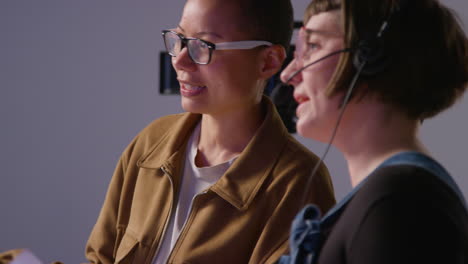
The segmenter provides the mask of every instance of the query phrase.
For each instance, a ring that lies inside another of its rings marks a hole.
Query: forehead
[[[308,35],[318,34],[326,36],[341,36],[343,32],[341,25],[341,14],[339,10],[333,10],[335,11],[322,12],[318,14],[311,16],[305,26],[305,29]]]
[[[197,34],[214,33],[213,35],[222,39],[229,40],[243,39],[245,35],[245,28],[243,25],[244,18],[241,14],[241,1],[229,0],[188,0],[184,8],[179,25],[184,31],[185,35],[199,37]]]

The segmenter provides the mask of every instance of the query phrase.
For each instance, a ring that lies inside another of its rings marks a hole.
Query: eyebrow
[[[318,30],[306,28],[304,28],[306,33],[308,37],[313,34],[323,35],[326,36],[337,37],[341,37],[344,35],[340,34],[342,33],[329,31],[323,30]]]
[[[200,38],[204,36],[213,36],[220,39],[222,39],[224,38],[220,35],[214,32],[206,31],[200,31],[202,32],[198,32],[193,36],[199,38]],[[182,32],[185,32],[184,28],[179,25],[177,27],[181,29]]]

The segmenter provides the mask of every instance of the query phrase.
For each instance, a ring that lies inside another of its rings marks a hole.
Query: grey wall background
[[[107,186],[120,153],[138,131],[154,119],[164,115],[181,111],[178,96],[158,96],[159,78],[159,53],[163,48],[159,29],[172,27],[178,23],[184,1],[154,0],[127,1],[119,0],[1,0],[0,5],[0,190],[0,252],[15,248],[29,248],[47,263],[58,259],[68,264],[84,261],[84,246],[99,211]],[[466,115],[468,111],[468,99],[466,96],[458,105],[435,119],[425,122],[420,136],[434,154],[453,174],[466,196],[468,196],[468,161],[466,157],[468,128]],[[326,160],[333,176],[337,197],[341,198],[350,188],[344,158],[333,148]],[[468,3],[464,0],[446,0],[446,4],[457,10],[466,27],[468,23]],[[297,20],[301,20],[304,9],[309,0],[293,0]],[[299,140],[320,155],[325,145],[304,139]]]

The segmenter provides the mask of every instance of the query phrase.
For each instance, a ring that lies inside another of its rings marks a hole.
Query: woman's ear
[[[276,44],[263,49],[261,56],[262,60],[260,72],[263,79],[268,79],[275,74],[280,70],[286,57],[286,53],[285,49],[282,45]]]

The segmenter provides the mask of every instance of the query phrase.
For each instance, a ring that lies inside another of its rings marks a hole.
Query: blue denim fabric
[[[316,257],[322,243],[321,238],[320,230],[329,225],[334,223],[344,209],[346,205],[360,188],[364,184],[365,180],[363,180],[321,219],[319,209],[314,205],[308,205],[300,211],[293,221],[290,237],[290,256],[285,255],[280,258],[277,264],[311,264],[316,262]],[[466,207],[466,202],[460,190],[454,181],[448,173],[439,163],[427,156],[418,152],[401,152],[391,157],[385,161],[377,168],[374,171],[386,166],[399,165],[413,165],[425,169],[441,179],[445,183],[459,196],[459,198]]]
[[[315,248],[320,242],[320,218],[321,214],[319,208],[316,206],[311,204],[302,209],[298,215],[295,218],[293,222],[289,242],[290,240],[290,250],[291,256],[282,256],[279,261],[280,264],[305,263],[311,263],[314,257]]]

